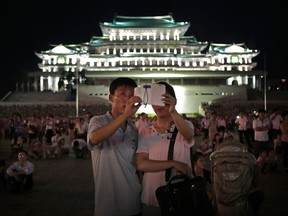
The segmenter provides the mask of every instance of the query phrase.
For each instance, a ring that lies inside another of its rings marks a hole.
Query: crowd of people
[[[92,161],[95,190],[95,215],[112,215],[116,212],[120,215],[162,215],[154,192],[158,186],[165,184],[165,174],[167,169],[172,169],[172,175],[179,173],[190,175],[198,175],[204,177],[207,187],[207,192],[212,202],[213,198],[213,180],[205,162],[212,153],[220,149],[225,140],[236,140],[245,145],[257,160],[257,164],[264,174],[272,172],[282,167],[288,172],[288,112],[275,109],[270,113],[260,108],[257,113],[243,109],[236,114],[221,113],[208,108],[204,117],[188,118],[184,115],[178,113],[176,109],[177,99],[173,87],[165,82],[158,83],[166,86],[166,92],[163,96],[164,106],[152,105],[155,115],[151,117],[144,113],[137,115],[137,111],[141,104],[141,98],[133,95],[134,89],[137,85],[134,81],[128,78],[118,78],[111,83],[109,99],[111,106],[92,111],[87,108],[81,117],[73,117],[65,116],[65,109],[42,110],[38,113],[37,109],[31,109],[26,112],[20,111],[7,115],[1,119],[1,138],[11,141],[11,153],[17,154],[18,161],[13,164],[22,164],[21,160],[25,159],[25,163],[29,168],[25,182],[29,183],[26,189],[31,189],[33,185],[33,173],[34,165],[27,161],[27,157],[48,159],[60,158],[71,151],[75,154],[75,158],[83,158],[88,154]],[[174,149],[174,156],[173,160],[167,160],[168,147],[172,133],[177,129],[177,134]],[[9,176],[9,182],[15,182],[15,172],[11,164],[6,172]],[[194,148],[194,167],[191,163],[190,148]],[[199,143],[195,142],[195,136],[202,136]],[[2,164],[1,173],[5,165]]]

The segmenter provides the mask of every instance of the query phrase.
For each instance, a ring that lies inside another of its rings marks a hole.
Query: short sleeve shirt
[[[135,153],[137,148],[138,132],[133,123],[129,122],[128,121],[126,130],[124,131],[120,128],[108,139],[97,145],[92,145],[89,142],[89,137],[91,132],[100,127],[107,124],[113,120],[113,118],[109,111],[105,115],[95,116],[90,120],[89,125],[87,138],[88,142],[88,147],[91,153],[95,190],[95,208],[94,215],[112,216],[119,215],[135,215],[141,213],[141,204],[140,200],[141,186],[136,171]]]
[[[136,153],[145,153],[149,154],[149,159],[154,160],[167,160],[170,140],[169,138],[172,136],[172,132],[163,134],[159,134],[156,130],[153,125],[146,128],[141,129],[139,135],[139,145]],[[141,202],[145,204],[150,205],[158,206],[158,202],[155,194],[155,190],[160,186],[165,185],[165,170],[158,172],[145,172],[143,178],[142,186],[143,186],[141,198]],[[190,153],[190,149],[194,144],[194,140],[190,142],[186,141],[182,135],[178,132],[175,143],[174,148],[173,160],[180,161],[186,163],[191,167]],[[193,124],[189,121],[187,121],[190,127],[194,130]],[[175,175],[176,171],[172,169],[171,176]],[[171,126],[171,131],[174,131],[175,125]]]

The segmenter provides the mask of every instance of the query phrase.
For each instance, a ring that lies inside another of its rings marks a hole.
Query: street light
[[[76,75],[76,117],[79,117],[79,76],[80,60],[80,55],[78,51],[77,56],[77,60]]]
[[[266,62],[266,55],[264,52],[264,110],[267,110],[267,79],[266,81],[267,77]]]

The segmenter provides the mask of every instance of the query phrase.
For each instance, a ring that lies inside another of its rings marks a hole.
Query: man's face
[[[266,114],[265,112],[260,112],[259,114],[259,118],[264,118]]]
[[[115,91],[113,95],[111,94],[109,98],[112,103],[113,110],[114,109],[116,109],[119,113],[123,113],[124,112],[127,101],[134,95],[134,88],[125,86],[119,86]]]
[[[18,160],[21,161],[26,161],[27,156],[26,155],[24,152],[19,152],[18,155]]]

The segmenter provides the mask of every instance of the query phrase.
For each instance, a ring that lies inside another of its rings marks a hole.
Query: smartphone
[[[137,96],[141,97],[142,101],[142,104],[147,105],[147,104],[152,105],[163,106],[165,105],[163,101],[160,100],[164,97],[161,95],[165,94],[166,90],[166,89],[165,85],[161,84],[157,84],[147,83],[145,84],[143,84],[139,87],[134,88],[134,95]]]

